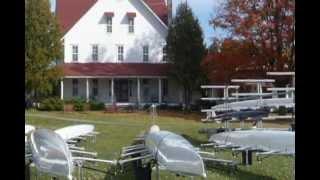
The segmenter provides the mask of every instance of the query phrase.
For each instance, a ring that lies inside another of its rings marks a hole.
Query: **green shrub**
[[[76,100],[72,99],[71,99],[64,100],[64,103],[67,104],[74,104],[74,101]]]
[[[53,98],[48,98],[43,100],[40,104],[39,110],[48,111],[62,111],[64,106],[64,104],[62,100],[60,98],[52,97]]]
[[[179,105],[172,105],[168,106],[168,110],[173,111],[181,111],[183,107],[182,104],[177,104]]]
[[[84,107],[86,102],[82,98],[78,98],[73,100],[73,106],[74,104],[73,109],[76,111],[84,111]]]
[[[168,105],[166,104],[160,104],[158,107],[159,110],[167,110],[168,109]]]
[[[89,106],[90,106],[90,110],[104,110],[105,108],[105,104],[101,102],[95,101],[90,101]]]
[[[280,106],[278,110],[278,114],[281,115],[286,115],[287,111],[286,107],[282,106]]]
[[[143,106],[143,110],[148,111],[150,109],[151,105],[152,104],[146,104]]]

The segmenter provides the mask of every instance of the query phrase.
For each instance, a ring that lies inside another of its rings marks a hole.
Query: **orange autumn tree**
[[[230,33],[230,37],[235,40],[245,41],[249,44],[254,46],[256,50],[256,55],[260,57],[261,61],[265,63],[265,70],[294,70],[295,52],[295,18],[294,20],[295,12],[295,0],[225,0],[223,4],[220,6],[215,15],[210,21],[214,28],[220,28]]]
[[[253,74],[264,72],[263,68],[264,68],[263,64],[265,64],[264,60],[265,59],[258,55],[257,50],[254,45],[245,41],[234,40],[230,39],[225,39],[217,49],[210,52],[202,62],[202,67],[206,74],[210,82],[213,82],[221,84],[228,84],[231,79],[236,77],[240,73],[244,71],[248,71]]]

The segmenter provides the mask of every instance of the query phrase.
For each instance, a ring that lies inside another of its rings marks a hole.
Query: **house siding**
[[[143,51],[142,47],[145,45],[149,45],[149,63],[162,63],[162,49],[166,41],[167,30],[151,12],[138,0],[126,1],[128,0],[99,0],[88,11],[64,36],[64,53],[65,51],[64,62],[67,63],[72,62],[72,45],[78,45],[79,58],[78,62],[81,63],[92,62],[92,45],[97,44],[99,49],[98,62],[118,62],[117,57],[117,45],[124,45],[124,62],[143,62]],[[130,34],[128,31],[128,20],[127,13],[132,12],[136,13],[136,17],[134,18],[135,32]],[[104,14],[106,12],[114,12],[114,15],[112,19],[112,33],[108,33],[106,29],[106,18]]]

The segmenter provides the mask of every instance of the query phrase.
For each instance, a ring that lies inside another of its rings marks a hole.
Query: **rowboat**
[[[199,176],[206,177],[205,167],[203,161],[201,157],[194,147],[185,139],[181,136],[167,131],[150,131],[145,137],[145,146],[149,151],[155,158],[160,166],[169,171],[173,172],[177,174],[191,176]]]
[[[30,146],[32,153],[32,160],[36,168],[39,172],[48,173],[52,175],[68,177],[68,179],[72,180],[73,165],[71,152],[70,152],[66,143],[61,137],[53,131],[46,129],[37,129],[31,133],[30,140]]]
[[[241,130],[225,132],[214,134],[210,137],[209,141],[217,143],[217,144],[238,147],[250,147],[248,148],[269,152],[275,152],[289,154],[295,154],[295,132],[289,131],[274,130],[260,129],[254,129],[252,130]]]
[[[94,131],[94,126],[89,124],[82,124],[80,125],[75,125],[69,126],[55,130],[55,132],[61,136],[63,140],[68,140],[84,135],[91,133]]]

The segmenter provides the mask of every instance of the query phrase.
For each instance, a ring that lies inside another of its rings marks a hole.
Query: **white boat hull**
[[[68,140],[84,135],[91,133],[94,131],[94,126],[89,124],[83,124],[81,125],[77,125],[69,126],[59,129],[55,130],[55,132],[61,136],[64,140]]]
[[[32,152],[32,160],[35,165],[36,169],[40,172],[46,173],[57,176],[61,176],[68,177],[70,180],[72,177],[73,167],[72,158],[71,154],[66,143],[59,135],[52,131],[47,129],[39,129],[32,132],[31,137],[31,142],[30,144]]]
[[[194,148],[189,142],[182,137],[173,133],[166,131],[160,131],[156,132],[149,132],[145,138],[146,148],[153,154],[157,161],[159,165],[163,167],[167,170],[178,174],[192,176],[199,176],[206,177],[205,167],[202,159],[198,152]]]
[[[242,147],[249,147],[255,149],[257,149],[268,152],[269,151],[273,151],[281,153],[291,154],[295,154],[295,132],[290,131],[272,130],[262,130],[264,129],[258,130],[243,130],[226,132],[214,134],[210,137],[209,141],[217,143],[223,145],[230,145]]]

